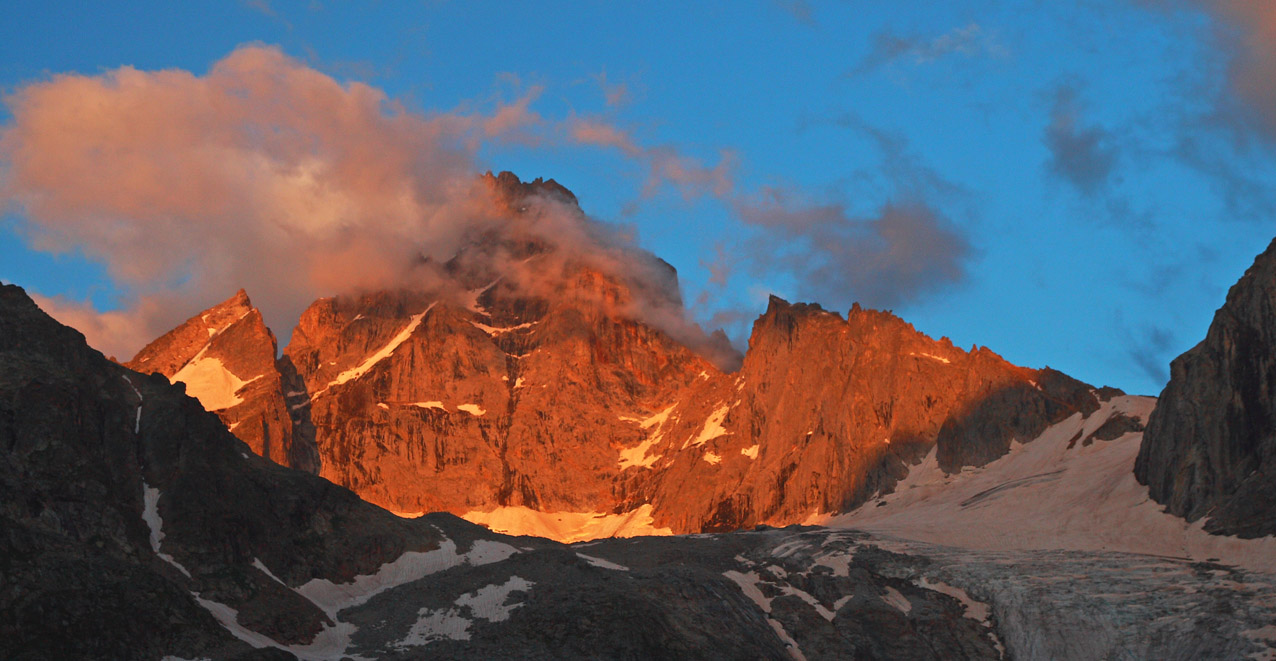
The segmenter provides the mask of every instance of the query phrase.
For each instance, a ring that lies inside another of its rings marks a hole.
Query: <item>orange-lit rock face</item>
[[[254,452],[280,464],[313,472],[317,469],[315,453],[304,438],[299,444],[294,440],[294,426],[284,402],[284,378],[275,362],[276,340],[242,289],[233,297],[195,316],[142,349],[126,366],[145,373],[158,372],[172,380],[185,383],[188,394],[199,399],[206,409],[216,413],[234,434],[249,445]]]
[[[708,378],[681,399],[664,426],[662,443],[651,450],[666,457],[655,464],[650,490],[639,490],[633,497],[654,503],[656,524],[682,531],[732,529],[762,523],[780,525],[800,522],[813,514],[843,511],[858,505],[879,491],[889,490],[937,441],[946,422],[978,407],[988,397],[1007,388],[1027,387],[1043,399],[1057,399],[1031,386],[1040,372],[1016,367],[986,349],[964,352],[945,340],[933,341],[890,313],[853,309],[847,320],[814,306],[792,305],[774,298],[768,310],[755,324],[742,371]],[[992,442],[1008,447],[1012,436],[1027,441],[1036,434],[1010,432]],[[1034,428],[1062,417],[1062,406],[1048,418],[1034,418]]]
[[[479,294],[473,310],[413,293],[375,294],[359,298],[318,301],[304,316],[285,355],[296,365],[311,395],[310,413],[323,459],[323,475],[392,510],[406,512],[445,510],[460,513],[506,505],[581,512],[614,510],[619,448],[638,443],[643,433],[619,416],[637,416],[672,399],[674,392],[713,366],[663,335],[634,321],[593,314],[570,305],[520,299],[498,284]]]
[[[304,317],[286,353],[306,380],[325,476],[396,512],[483,512],[509,506],[564,513],[623,513],[649,506],[653,529],[687,532],[800,522],[814,514],[844,511],[891,487],[937,443],[960,444],[950,464],[981,463],[1006,452],[1012,439],[1030,440],[1046,425],[1086,406],[1094,397],[1088,387],[1050,371],[1016,367],[985,348],[967,352],[927,337],[890,313],[854,309],[847,320],[814,307],[775,301],[755,325],[743,369],[727,374],[644,324],[550,301],[530,301],[497,284],[477,295],[472,310],[413,293],[386,293],[317,302]],[[998,420],[1025,411],[1023,425],[988,428],[976,424],[991,401]]]
[[[273,377],[246,367],[244,392],[273,392],[250,401],[270,401],[279,427],[289,423],[288,415],[278,416],[285,399],[292,435],[262,423],[262,441],[242,430],[248,415],[219,412],[257,451],[274,453],[276,432],[292,440],[293,448],[314,448],[322,476],[396,512],[415,513],[442,510],[505,525],[560,532],[566,540],[594,534],[728,530],[767,522],[776,525],[802,522],[814,514],[843,512],[891,489],[913,465],[934,448],[942,469],[981,465],[1006,453],[1013,440],[1030,441],[1046,426],[1075,412],[1098,408],[1091,388],[1051,370],[1030,370],[1010,364],[986,348],[964,352],[945,339],[936,342],[892,314],[854,307],[845,319],[816,307],[774,299],[754,325],[748,352],[739,371],[725,372],[651,321],[682,307],[674,269],[651,255],[568,253],[536,234],[576,199],[552,181],[524,184],[508,173],[481,180],[495,193],[493,213],[507,214],[516,231],[480,237],[445,265],[436,265],[454,285],[443,290],[403,289],[317,300],[302,316]],[[212,311],[209,320],[234,317],[235,323],[214,333],[206,357],[247,355],[244,343],[273,356],[259,317],[238,308]],[[175,372],[191,361],[209,334],[201,316],[157,341]],[[241,326],[254,343],[244,340],[234,352],[220,352]],[[536,513],[563,513],[553,520]]]

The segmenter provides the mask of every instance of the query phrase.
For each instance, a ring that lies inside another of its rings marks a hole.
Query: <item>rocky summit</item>
[[[1075,412],[1092,413],[1111,392],[1092,388],[1053,370],[1018,368],[986,348],[959,349],[946,339],[934,341],[891,313],[854,307],[847,316],[774,298],[756,322],[743,359],[714,337],[682,333],[650,311],[683,315],[675,271],[652,255],[636,255],[644,277],[564,257],[530,231],[525,235],[479,236],[443,268],[454,289],[378,291],[318,300],[304,312],[280,361],[272,361],[273,339],[242,294],[195,317],[149,346],[127,365],[181,380],[257,452],[293,467],[318,466],[321,475],[394,512],[447,511],[512,533],[537,533],[565,541],[629,532],[689,533],[797,523],[853,508],[892,486],[934,447],[945,470],[984,465]],[[547,202],[580,214],[574,195],[552,181],[524,183],[506,172],[486,179],[502,213],[530,226]],[[534,286],[491,267],[496,252],[541,278]]]
[[[188,394],[198,399],[206,410],[216,413],[232,433],[249,445],[255,453],[279,464],[311,472],[319,471],[313,433],[302,419],[294,420],[286,406],[285,395],[295,385],[296,373],[286,361],[276,361],[277,345],[274,335],[264,324],[260,311],[253,307],[246,293],[241,290],[229,299],[193,317],[146,346],[124,366],[145,373],[159,373],[176,383],[182,383]]]

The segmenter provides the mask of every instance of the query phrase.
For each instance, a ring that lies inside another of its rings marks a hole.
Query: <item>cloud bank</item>
[[[414,114],[365,83],[340,83],[271,47],[245,46],[234,51],[201,76],[180,70],[142,71],[126,67],[95,76],[61,75],[20,89],[6,100],[14,118],[0,136],[0,196],[26,220],[24,229],[35,248],[50,251],[77,249],[105,264],[110,276],[137,296],[130,310],[98,314],[86,305],[60,299],[41,300],[58,317],[82,329],[101,350],[124,358],[202,306],[218,301],[241,286],[249,291],[275,329],[287,329],[314,299],[339,293],[399,286],[447,289],[440,266],[477,237],[534,237],[557,249],[560,259],[607,269],[653,299],[635,301],[633,313],[684,337],[698,330],[683,318],[679,300],[631,237],[591,219],[572,206],[543,199],[533,214],[513,214],[489,180],[478,178],[474,152],[486,140],[527,140],[545,121],[530,107],[540,88],[488,112]],[[526,274],[515,274],[500,251],[488,255],[487,271],[518,276],[527,286],[552,286]],[[653,155],[662,175],[683,176],[676,164]]]
[[[721,290],[734,273],[788,278],[815,301],[891,306],[912,301],[962,278],[971,246],[929,199],[943,184],[887,135],[869,131],[883,151],[885,176],[895,182],[896,198],[868,216],[854,216],[845,205],[817,203],[800,189],[769,187],[743,192],[736,179],[737,157],[728,149],[709,165],[671,145],[645,145],[629,130],[597,117],[549,121],[533,108],[544,88],[527,88],[516,100],[485,109],[426,113],[410,111],[371,85],[337,80],[271,47],[252,45],[236,49],[202,75],[180,70],[142,71],[127,66],[97,75],[61,75],[23,87],[5,99],[13,118],[0,132],[0,202],[17,212],[33,248],[55,252],[75,249],[104,264],[110,277],[133,297],[129,309],[100,314],[87,304],[53,297],[39,301],[55,316],[83,330],[95,347],[124,359],[199,309],[242,287],[250,293],[273,329],[286,330],[317,297],[400,286],[458,292],[467,286],[442,264],[465,253],[470,273],[497,274],[537,295],[562,292],[572,264],[597,269],[620,279],[635,293],[622,313],[637,317],[727,366],[734,357],[690,319],[669,266],[638,247],[631,230],[593,220],[560,196],[534,194],[529,211],[509,207],[508,182],[480,177],[476,154],[484,144],[514,142],[528,147],[568,145],[617,151],[647,174],[640,193],[644,199],[672,190],[686,200],[715,199],[734,214],[745,230],[725,243],[711,282]],[[532,272],[506,250],[463,251],[479,237],[518,246],[530,240],[549,246],[554,256]],[[716,320],[740,321],[758,311],[699,305]]]

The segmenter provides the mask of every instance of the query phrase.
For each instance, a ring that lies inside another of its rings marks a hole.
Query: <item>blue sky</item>
[[[575,192],[588,214],[633,230],[640,244],[678,267],[686,301],[700,320],[722,322],[739,342],[771,292],[843,311],[855,300],[890,308],[928,334],[990,347],[1018,364],[1055,367],[1087,381],[1153,395],[1161,389],[1172,358],[1200,340],[1228,288],[1276,233],[1272,107],[1262,95],[1239,93],[1246,76],[1270,71],[1274,20],[1263,4],[1239,0],[1165,1],[875,3],[834,0],[740,3],[275,2],[136,4],[126,13],[102,3],[18,2],[0,29],[0,84],[8,96],[61,73],[95,77],[125,65],[144,71],[178,68],[200,76],[244,44],[265,44],[336,80],[365,82],[416,114],[486,112],[522,100],[549,127],[584,119],[624,130],[638,147],[634,151],[555,138],[553,127],[516,139],[485,139],[476,147],[475,167],[556,179]],[[140,287],[89,242],[40,243],[24,206],[11,200],[0,228],[0,279],[106,311],[134,306]],[[715,172],[727,181],[686,187],[668,178],[653,187],[650,154],[659,152]],[[910,219],[903,240],[864,234],[894,212]],[[218,299],[208,291],[194,298],[181,318]],[[12,96],[0,119],[14,124]]]

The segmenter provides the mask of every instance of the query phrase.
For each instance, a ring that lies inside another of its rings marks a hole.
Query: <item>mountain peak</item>
[[[523,203],[529,198],[540,196],[556,200],[572,206],[578,206],[578,200],[571,191],[551,178],[547,180],[538,177],[530,182],[524,182],[515,174],[509,171],[502,171],[494,176],[491,171],[487,171],[481,178],[511,211],[523,211],[525,206]]]
[[[278,463],[312,471],[317,467],[313,453],[293,442],[294,427],[283,396],[283,377],[276,362],[277,342],[243,288],[234,295],[194,316],[146,346],[125,366],[144,373],[159,373],[173,382],[184,384],[188,394],[198,399],[206,409],[217,414],[236,436],[247,443],[257,453]]]

